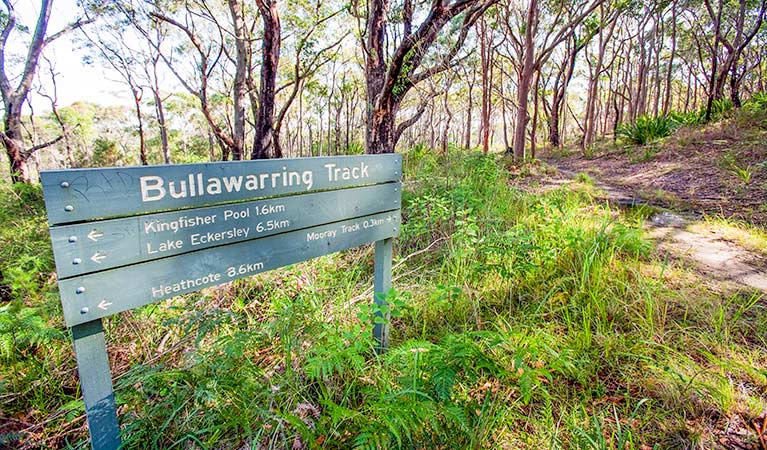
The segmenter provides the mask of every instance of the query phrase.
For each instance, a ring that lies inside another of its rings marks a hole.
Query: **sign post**
[[[72,331],[92,446],[96,450],[110,450],[120,447],[119,429],[102,319],[120,312],[331,253],[375,242],[374,295],[378,315],[373,332],[379,354],[388,347],[388,309],[385,298],[391,288],[392,242],[399,233],[401,218],[401,156],[393,154],[179,165],[45,171],[41,175],[65,321]]]
[[[374,301],[377,307],[375,316],[380,320],[375,320],[373,335],[378,344],[377,351],[380,353],[386,350],[389,344],[389,327],[390,313],[386,299],[391,287],[393,238],[375,241],[374,272]]]

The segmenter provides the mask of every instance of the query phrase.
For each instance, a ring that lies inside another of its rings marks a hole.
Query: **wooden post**
[[[108,357],[106,350],[102,320],[99,319],[72,327],[74,346],[77,361],[82,393],[86,410],[88,426],[93,450],[117,450],[121,445],[120,432],[117,418],[111,374]]]
[[[386,351],[389,345],[389,330],[390,312],[388,311],[386,298],[391,288],[392,260],[393,238],[389,238],[375,242],[374,273],[374,298],[375,304],[379,307],[376,313],[376,317],[383,317],[383,323],[374,323],[373,336],[377,343],[376,351],[380,354]]]

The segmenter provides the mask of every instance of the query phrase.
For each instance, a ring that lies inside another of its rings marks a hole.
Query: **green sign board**
[[[392,238],[398,235],[401,219],[401,156],[391,154],[179,165],[49,171],[41,173],[65,321],[72,331],[93,449],[114,449],[120,446],[119,430],[101,319],[113,314],[316,257],[375,242],[375,301],[380,304],[390,287]],[[381,350],[388,345],[388,328],[378,323],[373,332]]]

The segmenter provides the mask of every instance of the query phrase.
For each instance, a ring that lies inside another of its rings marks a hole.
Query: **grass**
[[[767,314],[762,297],[738,293],[721,294],[700,277],[657,256],[636,220],[593,200],[584,183],[534,196],[511,188],[511,177],[495,157],[452,153],[445,159],[423,151],[406,155],[403,233],[396,243],[392,320],[392,348],[382,357],[372,351],[370,295],[373,253],[368,246],[315,260],[112,317],[106,324],[125,448],[161,448],[486,449],[584,449],[713,448],[732,417],[748,422],[767,407],[761,394],[767,387],[767,358],[764,354]],[[22,448],[86,448],[86,434],[69,339],[60,317],[42,207],[35,190],[21,194],[3,190],[1,267],[11,298],[0,308],[0,338],[10,343],[0,366],[0,441]],[[16,326],[25,316],[31,325]]]

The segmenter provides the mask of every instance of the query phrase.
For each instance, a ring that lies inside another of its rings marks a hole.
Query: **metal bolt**
[[[75,265],[77,265],[81,264],[82,260],[80,258],[77,258],[73,259],[72,263]]]
[[[63,188],[69,188],[70,186],[69,182],[65,181],[61,182],[60,186]]]
[[[82,309],[81,307],[80,313],[83,314],[83,315],[88,313],[89,312],[89,308],[87,307],[83,307]]]
[[[71,205],[66,205],[64,209],[68,212],[72,212],[74,209],[75,208]]]
[[[68,238],[68,242],[73,243],[77,242],[78,239],[77,236],[71,236]]]
[[[83,294],[86,290],[85,288],[81,286],[76,289],[76,294]]]

